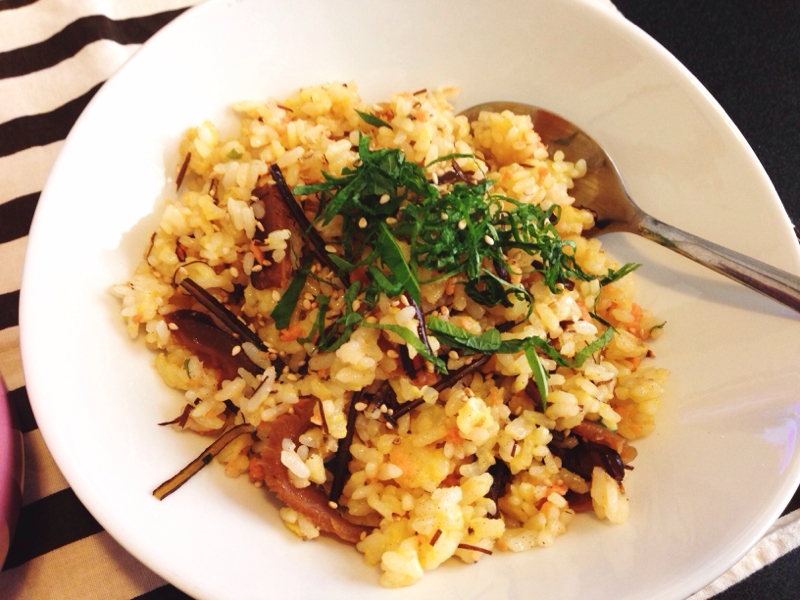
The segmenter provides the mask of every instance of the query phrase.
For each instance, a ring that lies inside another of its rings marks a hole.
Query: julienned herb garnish
[[[447,372],[445,364],[443,360],[431,354],[430,352],[418,337],[409,329],[400,325],[365,322],[362,325],[369,327],[390,331],[400,336],[408,345],[412,347],[427,360],[431,362],[439,371],[445,373]]]
[[[610,268],[606,276],[600,278],[600,285],[606,285],[620,279],[626,275],[640,267],[641,263],[627,263],[620,268],[616,270]]]
[[[429,330],[434,333],[439,341],[453,348],[461,349],[465,354],[477,353],[486,354],[524,352],[535,379],[542,401],[546,402],[547,382],[546,372],[536,352],[537,348],[561,366],[580,368],[587,358],[609,343],[615,331],[611,326],[607,326],[602,335],[576,353],[572,361],[561,355],[546,339],[536,336],[520,338],[501,339],[501,333],[495,328],[489,328],[476,335],[457,325],[433,316],[428,318],[426,323]]]
[[[271,312],[270,315],[274,320],[276,328],[283,329],[289,326],[290,320],[307,278],[310,266],[307,261],[297,272],[280,299]]]
[[[344,343],[358,324],[391,330],[444,373],[446,369],[412,330],[367,322],[364,316],[375,306],[381,293],[393,298],[405,295],[419,306],[421,285],[437,279],[455,277],[470,299],[484,306],[511,305],[513,297],[528,304],[528,316],[534,302],[526,288],[509,281],[508,253],[516,248],[532,256],[532,268],[541,274],[542,280],[554,294],[578,281],[598,280],[602,286],[617,280],[640,266],[630,263],[599,277],[584,272],[575,259],[575,242],[561,238],[555,226],[561,214],[558,205],[545,209],[490,192],[492,181],[465,173],[454,160],[461,155],[444,156],[436,162],[451,162],[454,171],[449,183],[437,187],[427,179],[424,168],[407,160],[401,149],[369,149],[370,137],[361,135],[358,146],[358,162],[354,168],[345,168],[340,176],[323,173],[323,182],[294,187],[294,195],[314,195],[320,200],[319,220],[326,225],[335,217],[341,217],[341,255],[328,254],[330,260],[340,272],[352,272],[358,265],[366,270],[363,282],[355,281],[346,289],[343,310],[325,327],[328,299],[319,302],[320,314],[306,340],[314,339],[320,351],[333,351]],[[471,353],[525,352],[543,399],[546,395],[546,373],[537,355],[537,350],[563,366],[577,366],[609,342],[615,331],[609,326],[595,342],[580,350],[570,362],[544,339],[536,337],[502,340],[497,329],[489,329],[477,336],[443,320],[430,316],[423,325],[447,346]],[[285,318],[293,296],[286,292],[277,315]],[[375,126],[388,125],[370,113],[358,113],[365,122]],[[362,301],[358,311],[352,307],[357,297]]]
[[[373,114],[356,110],[356,112],[363,121],[370,125],[377,127],[385,127],[392,128],[391,124]]]
[[[353,307],[361,292],[361,281],[355,281],[346,290],[343,297],[343,308],[341,314],[336,317],[334,321],[325,328],[324,324],[328,305],[331,298],[323,295],[317,296],[318,308],[316,321],[309,335],[299,340],[303,343],[313,341],[320,352],[332,352],[336,350],[349,339],[356,326],[364,324],[364,316]],[[367,305],[370,309],[373,305]],[[317,337],[314,341],[315,332]]]

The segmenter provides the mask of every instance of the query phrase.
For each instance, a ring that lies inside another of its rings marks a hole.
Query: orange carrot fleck
[[[249,248],[253,254],[255,258],[255,262],[258,264],[263,264],[265,257],[262,250],[258,246],[255,241],[256,240],[251,240]]]
[[[302,335],[303,331],[299,324],[295,323],[286,328],[281,330],[279,333],[280,340],[286,342],[290,341],[294,341]]]

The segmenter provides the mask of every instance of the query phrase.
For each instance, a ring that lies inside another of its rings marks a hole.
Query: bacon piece
[[[212,319],[204,313],[187,309],[180,309],[164,316],[165,321],[178,329],[170,327],[171,334],[179,344],[183,346],[198,357],[205,366],[218,370],[222,379],[232,380],[238,376],[238,368],[243,368],[253,374],[261,373],[261,369],[254,364],[241,349],[239,341],[229,334],[216,326]]]
[[[299,239],[296,225],[286,205],[282,200],[276,185],[266,185],[255,189],[253,193],[260,198],[264,207],[264,214],[259,220],[264,229],[257,228],[254,237],[255,241],[263,241],[270,232],[283,229],[289,229],[292,233],[292,239]],[[287,250],[287,255],[281,262],[263,265],[260,271],[251,272],[251,280],[253,287],[260,290],[271,288],[285,289],[291,280],[293,270],[291,256],[291,252]]]
[[[638,454],[635,448],[629,445],[627,440],[619,434],[610,430],[601,424],[589,421],[584,421],[572,428],[572,432],[584,439],[604,445],[616,451],[621,457],[623,464],[627,464],[633,460]]]
[[[329,505],[327,496],[323,488],[313,485],[303,488],[297,488],[291,483],[287,469],[281,462],[282,439],[288,438],[297,443],[299,436],[308,429],[315,403],[314,399],[305,397],[293,406],[293,413],[285,413],[272,422],[262,422],[257,429],[257,435],[264,443],[260,464],[266,486],[286,505],[302,514],[321,530],[335,535],[345,541],[357,543],[366,529],[345,519],[339,511]]]

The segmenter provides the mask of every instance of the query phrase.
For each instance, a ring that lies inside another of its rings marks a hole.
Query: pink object
[[[23,464],[23,445],[22,434],[18,427],[14,410],[8,401],[5,385],[0,377],[0,566],[5,561],[11,540],[13,536],[22,500],[23,478],[24,473]]]

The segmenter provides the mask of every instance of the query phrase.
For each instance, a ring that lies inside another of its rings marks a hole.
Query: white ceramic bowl
[[[729,568],[772,525],[800,481],[798,451],[800,323],[792,312],[659,247],[620,233],[604,242],[621,261],[641,262],[639,300],[667,320],[666,333],[655,345],[659,363],[673,371],[655,434],[638,444],[640,455],[628,484],[632,515],[625,526],[610,526],[589,516],[579,517],[553,547],[521,554],[497,553],[475,565],[447,564],[411,588],[392,592],[377,587],[378,570],[365,566],[356,551],[330,540],[302,544],[280,524],[275,505],[243,479],[227,480],[218,468],[207,469],[163,503],[155,500],[150,491],[197,454],[207,441],[155,426],[171,416],[167,390],[151,368],[152,355],[127,338],[108,286],[126,280],[145,247],[166,182],[165,174],[177,162],[176,143],[185,128],[208,118],[225,121],[225,106],[239,99],[283,96],[298,87],[333,80],[355,80],[365,100],[379,100],[394,91],[459,84],[458,108],[493,99],[531,102],[566,116],[592,134],[614,157],[639,205],[660,219],[795,273],[800,259],[789,221],[762,167],[733,124],[698,82],[664,49],[613,11],[582,0],[392,0],[296,0],[292,2],[214,0],[186,13],[154,37],[97,95],[74,127],[42,193],[29,242],[21,296],[21,341],[28,390],[37,421],[55,460],[82,501],[109,532],[143,562],[194,597],[220,599],[274,596],[348,598],[684,598]]]

